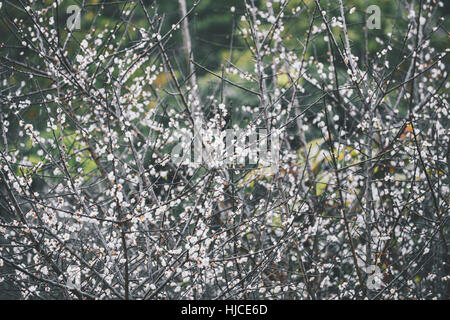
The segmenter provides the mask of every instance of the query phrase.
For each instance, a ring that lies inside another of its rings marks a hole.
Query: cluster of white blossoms
[[[64,7],[64,0],[47,7],[43,1],[27,1],[28,8],[0,1],[1,24],[15,36],[0,39],[0,262],[0,290],[20,298],[139,299],[363,299],[448,298],[448,241],[450,149],[447,51],[438,40],[447,37],[440,18],[442,1],[422,0],[422,7],[402,3],[386,16],[398,18],[398,24],[383,17],[383,30],[367,30],[364,26],[364,7],[347,7],[343,1],[309,1],[267,0],[228,7],[224,13],[230,20],[230,45],[218,57],[217,67],[203,66],[189,34],[197,4],[167,28],[163,13],[139,0],[122,4],[116,24],[100,22],[120,4],[82,7],[81,15],[92,20],[80,30],[67,30],[56,13]],[[372,266],[380,269],[376,289],[367,284]],[[277,161],[275,170],[262,161],[265,148],[275,151],[264,156]],[[192,161],[180,161],[180,151],[193,155]],[[267,142],[252,149],[249,145],[262,137]],[[223,161],[227,148],[231,148],[231,162]],[[241,138],[239,131],[253,138]],[[201,115],[200,129],[195,120]]]

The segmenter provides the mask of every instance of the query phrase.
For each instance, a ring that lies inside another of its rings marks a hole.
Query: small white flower
[[[80,45],[81,45],[81,47],[85,49],[86,48],[88,47],[88,42],[84,39],[83,39]]]

